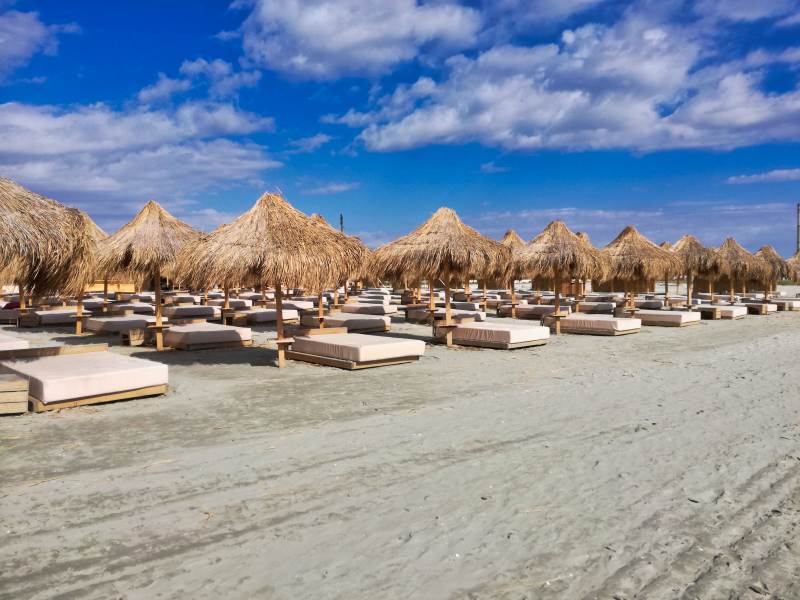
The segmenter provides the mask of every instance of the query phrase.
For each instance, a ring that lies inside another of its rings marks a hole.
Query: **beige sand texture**
[[[614,338],[562,335],[543,347],[510,351],[429,346],[419,363],[353,373],[294,362],[282,371],[267,365],[277,356],[273,348],[159,354],[138,348],[113,349],[170,364],[171,393],[165,397],[0,419],[0,598],[385,599],[638,599],[800,598],[800,313],[786,312],[736,321],[705,321],[692,328],[644,328],[639,335]],[[390,335],[430,335],[427,327],[396,322]],[[38,344],[52,334],[33,331],[19,334]],[[257,333],[256,345],[271,336]]]

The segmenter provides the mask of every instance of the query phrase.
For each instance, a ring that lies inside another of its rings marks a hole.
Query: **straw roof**
[[[507,274],[508,278],[514,280],[526,278],[529,274],[525,269],[526,266],[523,260],[521,260],[520,252],[526,245],[523,239],[512,229],[508,229],[500,241],[501,244],[509,248],[511,252],[511,256]]]
[[[664,241],[658,246],[661,248],[665,250],[669,251],[671,250],[673,246],[672,245],[669,241]]]
[[[607,269],[607,263],[600,251],[581,239],[570,230],[563,221],[552,221],[552,222],[519,252],[519,259],[525,271],[537,277],[553,278],[557,277],[587,279],[604,279]]]
[[[673,255],[677,258],[681,265],[683,274],[693,273],[694,274],[708,272],[715,269],[715,250],[704,246],[694,236],[688,235],[684,235],[675,244],[672,248]]]
[[[590,237],[587,232],[581,231],[575,233],[576,236],[583,241],[591,245],[591,242]]]
[[[213,283],[225,286],[266,283],[316,290],[339,284],[351,274],[358,271],[364,258],[363,245],[359,240],[344,235],[295,209],[280,194],[264,193],[253,207],[229,224],[221,226],[201,239],[189,244],[180,255],[179,268],[186,282],[195,287],[206,287]]]
[[[789,278],[792,270],[790,266],[771,245],[765,245],[755,253],[755,257],[761,260],[765,266],[765,274],[769,281],[776,281]]]
[[[411,280],[436,278],[448,283],[461,282],[471,276],[501,280],[505,278],[511,257],[511,249],[497,241],[488,239],[462,222],[454,210],[442,207],[438,209],[428,220],[409,234],[378,248],[375,253],[376,269],[379,274],[393,280],[402,280],[404,276]]]
[[[339,239],[339,244],[352,245],[352,249],[360,254],[358,261],[358,268],[341,279],[336,285],[343,284],[347,279],[364,280],[373,283],[377,282],[373,269],[373,253],[357,236],[348,236],[342,232],[336,229],[320,214],[314,213],[310,217],[313,222],[325,228]]]
[[[169,276],[174,275],[174,267],[178,254],[187,243],[197,239],[201,234],[198,230],[174,217],[156,202],[151,200],[147,202],[135,217],[115,233],[107,238],[102,245],[100,268],[103,273],[114,274],[123,274],[129,276],[154,274],[158,270],[161,274]]]
[[[766,274],[767,269],[765,264],[754,256],[740,245],[734,238],[727,238],[723,244],[717,249],[716,256],[716,261],[720,272],[735,280],[762,279]]]
[[[524,240],[518,235],[516,231],[512,229],[508,229],[503,236],[500,241],[500,243],[513,249],[518,248],[525,246]]]
[[[95,252],[94,223],[82,212],[30,191],[11,179],[0,177],[0,276],[5,280],[22,282],[32,294],[39,295],[61,291],[71,295],[80,291],[80,282],[91,268]]]
[[[800,280],[800,251],[786,261],[790,271],[788,277],[794,281]]]
[[[634,226],[629,225],[612,241],[603,250],[610,262],[610,272],[611,278],[623,281],[642,281],[659,279],[666,273],[676,272],[680,266],[678,261],[672,253],[658,246],[637,231]]]

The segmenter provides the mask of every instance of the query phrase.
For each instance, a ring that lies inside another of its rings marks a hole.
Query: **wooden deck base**
[[[417,361],[419,356],[400,357],[392,359],[360,362],[309,354],[288,350],[285,355],[288,359],[320,365],[334,367],[349,370],[357,370],[376,367],[395,365]]]
[[[454,339],[454,344],[458,346],[480,347],[484,348],[504,350],[509,350],[546,345],[548,340],[536,340],[524,342],[511,343],[505,344],[507,343],[485,341],[463,340]]]
[[[215,349],[227,349],[251,347],[253,343],[251,339],[244,341],[218,342],[187,344],[181,344],[170,347],[178,350],[193,351]]]

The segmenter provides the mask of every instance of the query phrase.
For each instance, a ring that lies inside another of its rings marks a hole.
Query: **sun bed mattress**
[[[334,334],[312,336],[295,336],[291,351],[343,360],[351,361],[356,363],[415,356],[420,356],[424,355],[425,343],[419,340],[404,339],[374,336],[354,333]]]
[[[164,315],[172,319],[195,318],[210,318],[219,317],[221,313],[219,307],[196,305],[188,306],[165,306],[162,311]]]
[[[324,317],[325,325],[331,327],[345,327],[350,331],[355,331],[367,329],[381,329],[388,330],[391,323],[390,317],[383,315],[337,313]],[[317,322],[316,319],[311,319],[307,322],[309,323],[313,320],[315,327]]]
[[[48,403],[132,390],[140,388],[168,384],[168,367],[157,362],[125,356],[106,351],[79,354],[48,356],[0,363],[11,371],[29,379],[29,393],[44,403]]]
[[[77,312],[75,307],[71,307],[69,308],[62,308],[50,310],[39,310],[34,312],[39,318],[40,325],[56,325],[71,324],[75,323]]]
[[[747,307],[743,305],[726,305],[714,304],[713,307],[720,309],[720,316],[724,319],[736,319],[741,318],[747,315]]]
[[[240,298],[236,299],[229,298],[229,307],[232,309],[244,309],[252,307],[253,302],[249,299]],[[220,307],[224,306],[224,299],[212,299],[208,301],[208,306],[215,306]]]
[[[203,344],[219,344],[235,342],[244,342],[252,340],[252,333],[250,328],[239,327],[210,323],[197,323],[170,327],[164,337],[165,345],[173,347],[182,347]]]
[[[561,331],[567,333],[571,331],[595,331],[599,333],[611,334],[637,330],[641,328],[642,321],[637,318],[631,318],[615,317],[611,315],[594,314],[576,313],[572,313],[561,320]]]
[[[147,315],[132,315],[128,316],[94,317],[89,318],[86,323],[86,330],[98,333],[113,333],[126,332],[135,329],[144,329],[150,324],[155,323],[155,316]]]
[[[153,305],[141,302],[131,302],[133,303],[116,304],[110,305],[111,311],[113,313],[120,313],[129,310],[133,311],[136,314],[142,314],[151,315],[155,313],[155,308]]]
[[[397,307],[394,305],[378,303],[380,304],[345,304],[341,306],[342,313],[380,315],[393,314],[397,312]]]
[[[25,349],[29,347],[29,342],[12,335],[0,333],[0,351],[9,350]]]
[[[467,341],[484,342],[500,344],[517,344],[549,339],[550,333],[549,329],[541,326],[512,323],[482,322],[461,324],[453,330],[453,341]]]
[[[642,325],[683,326],[693,323],[699,323],[702,315],[698,312],[682,311],[648,310],[638,310],[636,315],[641,321]]]
[[[277,319],[277,310],[273,309],[253,309],[245,312],[249,323],[266,323],[275,322]],[[282,312],[282,317],[284,321],[295,320],[299,319],[299,314],[297,310],[289,309],[284,309]]]

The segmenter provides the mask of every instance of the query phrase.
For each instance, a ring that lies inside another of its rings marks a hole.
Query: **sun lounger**
[[[453,330],[453,342],[459,345],[481,347],[507,350],[511,349],[542,345],[546,343],[549,338],[550,332],[547,327],[515,323],[480,322],[458,324]]]
[[[552,305],[519,304],[516,308],[516,318],[521,319],[540,320],[546,316],[553,313],[556,308]],[[503,305],[499,307],[499,316],[506,317],[510,317],[512,312],[510,305]],[[560,306],[561,313],[568,313],[572,310],[567,306]]]
[[[221,310],[219,307],[198,305],[179,305],[175,306],[165,306],[162,310],[163,315],[167,317],[171,320],[192,319],[212,319],[221,317]]]
[[[3,308],[5,309],[0,309],[0,323],[9,324],[13,323],[16,324],[19,316],[19,311],[17,308],[11,309],[7,309]]]
[[[561,319],[561,333],[617,336],[640,332],[642,321],[637,318],[616,317],[611,315],[576,313],[572,313]],[[551,316],[544,319],[544,324],[553,328],[555,319]]]
[[[37,412],[119,400],[165,394],[168,388],[168,368],[164,364],[108,352],[106,343],[80,346],[65,346],[0,352],[0,365],[9,371],[29,380],[29,397],[33,410]]]
[[[29,347],[29,342],[12,335],[7,334],[3,332],[0,332],[0,351],[23,349]]]
[[[391,321],[390,317],[383,315],[360,314],[344,313],[336,313],[325,316],[323,321],[326,327],[343,327],[347,328],[348,332],[361,333],[369,333],[390,331],[391,327]],[[317,318],[311,315],[307,315],[301,319],[301,324],[306,327],[318,327],[318,323]]]
[[[112,314],[121,314],[131,310],[134,314],[155,315],[155,309],[154,305],[141,302],[129,302],[131,303],[110,304],[110,310]]]
[[[254,324],[273,323],[277,321],[277,309],[257,308],[241,312],[241,314],[246,315],[248,323]],[[300,318],[297,310],[289,309],[284,309],[282,312],[283,323],[298,323]]]
[[[635,306],[638,308],[650,310],[658,310],[664,308],[664,301],[660,299],[635,299],[634,302]]]
[[[584,301],[578,303],[576,311],[578,312],[590,314],[614,314],[616,307],[616,302],[608,301]]]
[[[244,310],[252,307],[253,303],[252,300],[239,298],[239,299],[229,299],[229,308],[236,310]],[[208,301],[208,305],[211,306],[220,307],[224,306],[224,299],[214,299]]]
[[[428,308],[411,308],[406,311],[407,315],[406,317],[408,321],[418,323],[430,323],[430,312]],[[473,319],[477,321],[486,321],[486,313],[479,311],[468,311],[452,309],[451,314],[452,318],[457,322],[463,319]],[[443,319],[445,316],[445,308],[436,308],[436,319]]]
[[[666,310],[653,310],[644,309],[636,311],[636,318],[640,319],[643,326],[683,327],[696,324],[701,321],[701,316],[698,312]]]
[[[715,304],[711,307],[719,308],[720,319],[736,320],[744,318],[748,312],[747,307],[743,305],[729,305]]]
[[[310,311],[314,309],[314,303],[310,301],[293,300],[286,300],[282,301],[282,309],[289,309],[299,311]],[[275,308],[274,304],[270,304],[267,308]]]
[[[397,313],[397,306],[388,304],[370,304],[357,303],[353,304],[345,304],[341,306],[341,311],[344,313],[359,314],[382,315],[394,314]]]
[[[775,304],[779,311],[796,311],[800,310],[800,300],[786,299],[776,299],[778,298],[770,300],[770,303]]]
[[[149,315],[120,315],[122,316],[100,317],[90,317],[86,322],[86,330],[99,334],[114,334],[127,332],[133,329],[146,329],[148,325],[155,323],[155,316]]]
[[[185,350],[195,350],[248,347],[252,345],[252,331],[248,328],[209,323],[194,323],[185,325],[172,326],[166,333],[164,337],[164,345],[174,348]]]
[[[296,336],[288,353],[286,358],[317,364],[336,367],[350,370],[391,365],[415,361],[424,354],[425,344],[419,340],[384,337],[352,333],[335,334],[311,336]]]
[[[57,326],[74,325],[77,317],[77,309],[73,307],[45,310],[36,310],[27,312],[19,315],[19,326],[24,327]]]
[[[771,314],[778,311],[778,305],[773,303],[755,302],[746,302],[742,304],[747,308],[748,314],[757,315],[766,315]]]

